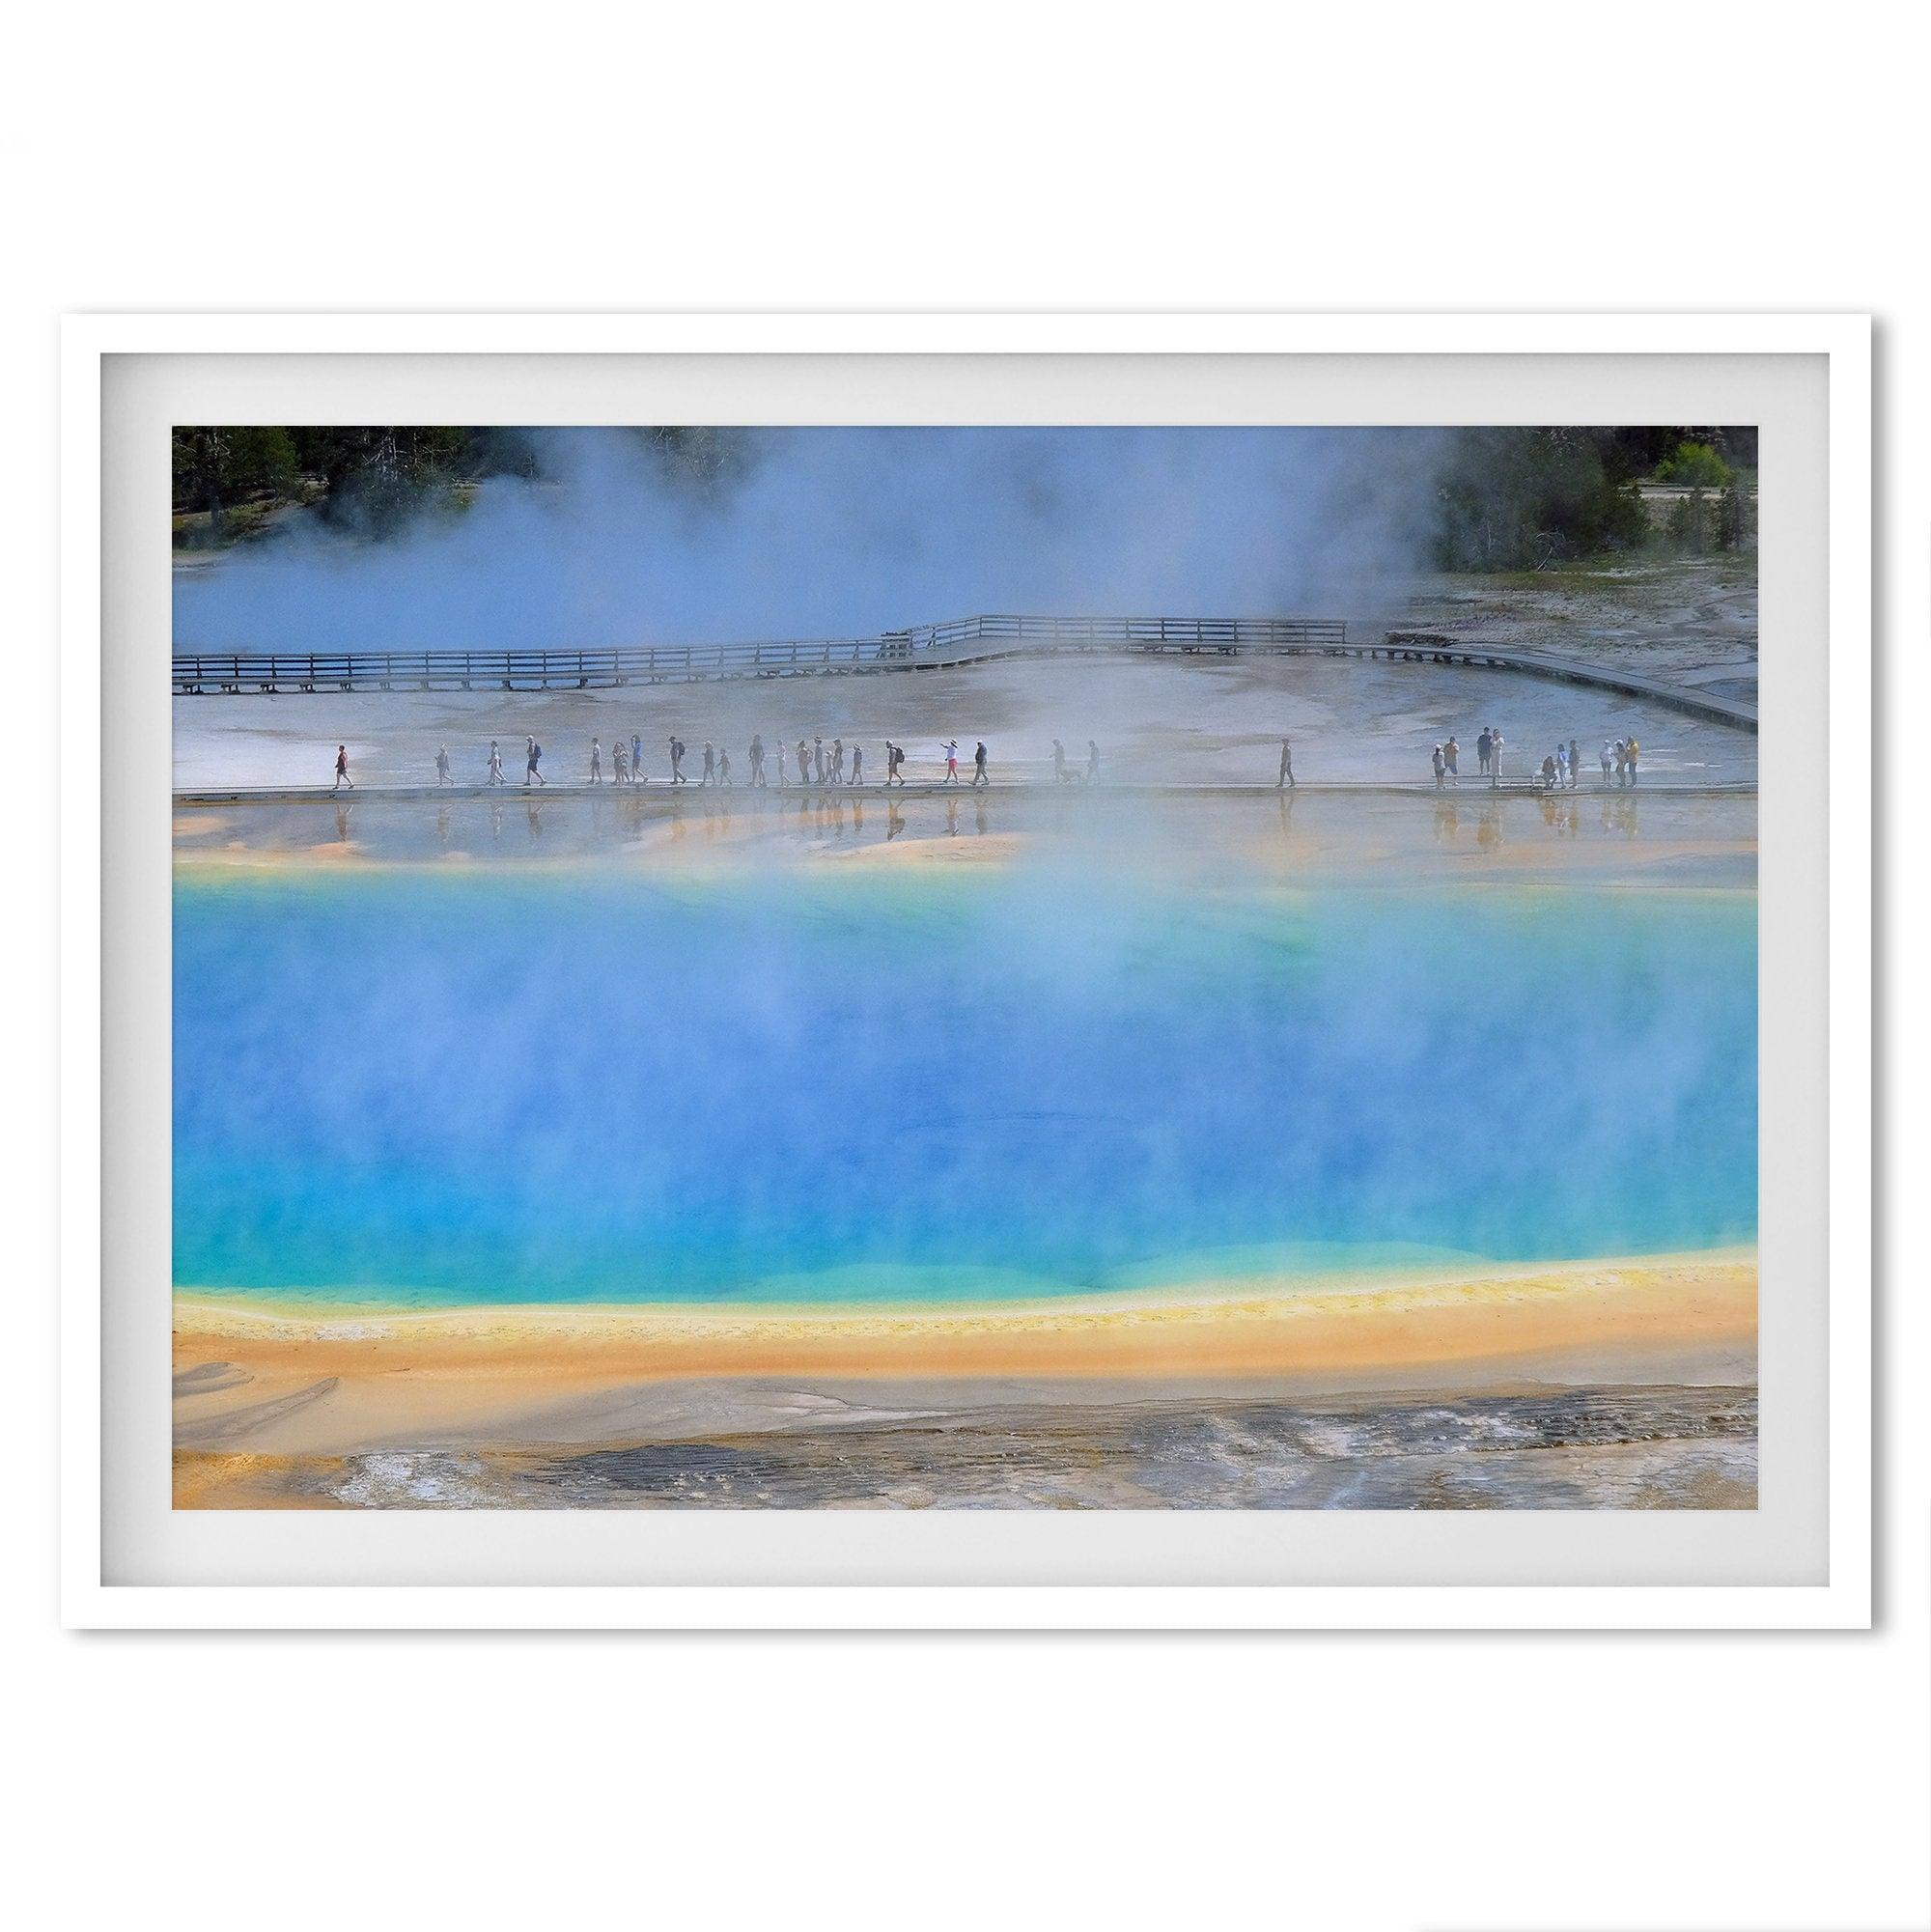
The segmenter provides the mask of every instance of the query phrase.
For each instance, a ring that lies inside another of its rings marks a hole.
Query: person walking
[[[488,785],[495,786],[504,784],[502,764],[497,741],[491,741],[490,744],[486,781]]]
[[[1553,754],[1557,786],[1566,786],[1568,759],[1567,747],[1559,740]]]
[[[703,765],[699,783],[701,788],[712,786],[715,775],[715,756],[713,744],[710,741],[706,741],[703,747]]]
[[[640,735],[633,733],[630,746],[630,776],[632,784],[644,782],[641,770],[641,743]]]
[[[949,741],[942,747],[944,753],[945,772],[944,782],[948,784],[957,784],[958,778],[957,741]]]
[[[1084,774],[1085,782],[1089,787],[1096,784],[1098,779],[1100,767],[1100,755],[1097,742],[1089,739],[1088,759]]]
[[[688,783],[681,769],[681,762],[686,746],[676,736],[672,735],[669,741],[669,749],[671,768],[671,781],[675,786]]]
[[[351,791],[355,788],[349,774],[346,746],[339,743],[334,768],[334,783],[330,789],[337,792],[345,786]]]
[[[1478,775],[1485,777],[1489,774],[1492,746],[1490,730],[1485,726],[1480,733],[1476,742],[1478,760]]]
[[[1441,790],[1444,782],[1445,763],[1443,748],[1440,742],[1432,747],[1432,766],[1435,789]]]
[[[885,782],[888,789],[895,781],[903,790],[906,782],[903,778],[902,766],[905,754],[902,746],[887,739],[885,742],[887,765],[887,777]]]
[[[813,740],[812,764],[814,782],[821,788],[826,784],[826,754],[822,736],[815,736]]]
[[[862,769],[863,749],[861,744],[854,743],[852,749],[852,768],[850,785],[855,789],[862,786]]]
[[[1067,769],[1065,752],[1061,742],[1055,739],[1052,742],[1052,761],[1056,779],[1062,783],[1067,782],[1069,776]]]
[[[972,785],[974,789],[989,788],[988,762],[988,750],[984,741],[976,742],[974,757],[974,774]]]
[[[539,770],[542,748],[532,736],[528,736],[526,743],[526,770],[524,782],[525,790],[533,783],[541,786],[546,783]]]
[[[1501,733],[1492,727],[1490,734],[1491,742],[1490,770],[1492,788],[1499,786],[1502,770],[1503,737]]]
[[[620,737],[612,742],[612,780],[615,785],[626,785],[629,780],[629,762],[628,747],[624,740]]]
[[[728,748],[721,748],[718,755],[718,770],[717,782],[720,787],[735,786],[731,776],[731,768]]]
[[[1292,761],[1291,742],[1284,737],[1281,742],[1276,790],[1295,788],[1296,783]]]
[[[1459,747],[1457,741],[1452,734],[1442,746],[1447,776],[1451,782],[1459,785],[1459,772],[1458,769]]]
[[[1637,785],[1637,774],[1639,746],[1633,735],[1626,743],[1626,760],[1629,785],[1633,788]]]
[[[602,783],[601,742],[598,738],[593,737],[590,758],[589,782],[594,785]]]
[[[435,768],[438,787],[451,784],[450,763],[446,746],[439,746],[435,759]]]
[[[845,777],[845,753],[842,738],[834,738],[831,756],[830,777],[832,784],[843,784]]]
[[[767,783],[764,774],[765,750],[760,733],[754,735],[748,749],[750,774],[749,783],[752,788],[765,788]]]
[[[779,789],[788,789],[789,783],[787,772],[786,750],[784,742],[781,739],[775,743]]]
[[[1568,761],[1570,789],[1580,789],[1580,753],[1577,741],[1572,738],[1568,745]]]

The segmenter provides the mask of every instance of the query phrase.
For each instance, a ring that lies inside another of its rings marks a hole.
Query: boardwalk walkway
[[[521,651],[434,650],[332,654],[176,653],[172,686],[177,697],[218,693],[337,692],[371,689],[532,691],[602,688],[728,678],[942,670],[999,659],[1093,654],[1316,657],[1451,665],[1512,671],[1639,697],[1692,716],[1755,733],[1755,706],[1603,662],[1433,632],[1398,631],[1351,639],[1345,621],[1316,619],[1077,618],[993,614],[862,638]]]

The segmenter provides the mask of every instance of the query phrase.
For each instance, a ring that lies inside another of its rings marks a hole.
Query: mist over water
[[[1336,888],[1307,895],[1024,869],[981,879],[825,880],[779,874],[675,882],[604,871],[433,877],[412,869],[341,878],[178,880],[176,898],[176,1280],[184,1285],[384,1302],[976,1300],[1446,1252],[1513,1260],[1658,1250],[1753,1239],[1756,1221],[1755,900],[1745,894]]]
[[[739,463],[712,489],[681,483],[633,433],[595,429],[542,432],[544,481],[499,477],[481,484],[465,510],[426,515],[396,540],[355,542],[304,513],[266,539],[175,574],[175,639],[178,650],[558,646],[859,635],[987,611],[1128,615],[1340,615],[1419,567],[1443,432],[1418,429],[1015,428],[761,429],[742,433]]]

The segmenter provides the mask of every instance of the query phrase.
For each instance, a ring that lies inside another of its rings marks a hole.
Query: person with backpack
[[[526,772],[524,784],[526,790],[533,782],[541,786],[546,783],[539,770],[542,753],[542,748],[533,736],[528,736],[526,747]]]
[[[674,735],[669,740],[669,749],[671,768],[671,782],[675,785],[688,783],[681,769],[681,762],[686,748],[683,742]]]

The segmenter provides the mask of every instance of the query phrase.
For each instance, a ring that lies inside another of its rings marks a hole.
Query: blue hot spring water
[[[1197,890],[1065,879],[763,876],[666,884],[610,871],[447,875],[410,868],[302,879],[183,875],[175,893],[175,1276],[182,1287],[401,1305],[547,1301],[908,1302],[1028,1297],[1269,1269],[1288,1274],[1452,1255],[1533,1260],[1752,1241],[1756,1225],[1756,912],[1752,894],[1520,889]]]

